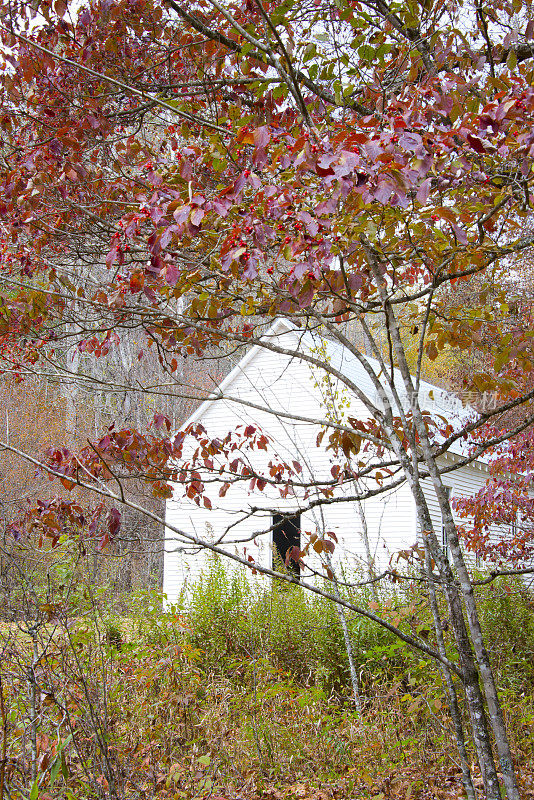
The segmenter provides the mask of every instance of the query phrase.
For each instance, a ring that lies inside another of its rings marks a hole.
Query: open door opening
[[[290,572],[296,577],[300,577],[300,565],[296,562],[291,560],[286,564],[287,551],[292,547],[301,547],[301,523],[300,514],[296,514],[291,516],[287,516],[280,514],[273,514],[272,520],[273,530],[273,541],[272,564],[273,569],[284,570]]]

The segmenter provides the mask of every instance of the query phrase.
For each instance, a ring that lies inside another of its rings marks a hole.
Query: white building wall
[[[489,475],[487,467],[483,462],[477,462],[460,467],[456,470],[443,475],[443,483],[451,488],[451,498],[464,498],[473,496],[481,489],[487,480]],[[430,479],[426,479],[423,483],[424,492],[429,508],[435,531],[440,540],[442,530],[442,517],[436,494]],[[440,466],[451,466],[459,459],[453,455],[440,459]],[[453,507],[453,517],[459,526],[465,525],[469,521],[459,517],[455,512]],[[467,562],[475,566],[476,558],[474,554],[468,552],[467,557]],[[496,538],[499,534],[498,526],[494,526],[489,533]]]
[[[203,423],[210,437],[223,437],[230,431],[254,425],[270,438],[268,451],[254,450],[249,453],[253,466],[259,471],[266,469],[269,461],[299,462],[303,470],[303,481],[331,479],[331,467],[338,459],[326,448],[328,433],[319,448],[316,440],[329,402],[337,395],[336,402],[341,404],[348,390],[337,387],[335,378],[326,383],[322,371],[299,359],[293,359],[265,349],[254,348],[221,386],[226,398],[203,404],[191,420]],[[175,498],[167,504],[167,524],[194,536],[220,544],[226,550],[270,567],[272,558],[272,513],[277,512],[302,513],[301,522],[304,543],[306,533],[333,531],[338,541],[333,559],[347,570],[365,572],[366,561],[360,516],[347,486],[336,490],[336,499],[343,496],[347,501],[326,503],[320,507],[306,510],[313,497],[304,498],[301,492],[282,500],[278,490],[268,486],[264,492],[249,492],[248,481],[232,485],[223,499],[218,496],[218,485],[207,489],[213,508],[208,510],[181,496],[181,487],[177,486]],[[403,485],[363,502],[372,554],[379,569],[385,568],[396,551],[411,547],[417,539],[417,524],[414,500],[407,485]],[[168,529],[164,567],[164,590],[170,602],[176,599],[184,586],[196,580],[208,564],[209,554]],[[369,397],[374,397],[374,386],[349,352],[319,347],[311,352],[342,371]],[[469,496],[477,492],[487,478],[487,471],[479,465],[468,465],[444,477],[445,484],[452,487],[455,496]],[[430,480],[425,480],[424,490],[437,534],[441,534],[441,513]],[[285,331],[276,343],[293,350],[299,347],[300,331]],[[348,414],[359,419],[367,418],[367,410],[361,402],[352,397]],[[458,456],[441,459],[445,466]],[[376,489],[377,483],[369,483],[367,488]]]
[[[211,510],[197,507],[191,500],[169,502],[167,513],[168,523],[208,541],[221,544],[225,550],[246,558],[250,556],[261,565],[272,566],[272,537],[269,530],[272,524],[272,513],[285,512],[298,513],[307,503],[298,499],[282,500],[273,495],[249,494],[243,489],[228,492],[225,503],[214,503]],[[414,503],[409,491],[404,484],[400,489],[386,493],[377,498],[364,501],[363,507],[372,554],[377,568],[385,569],[396,550],[410,548],[416,541]],[[317,532],[321,535],[333,532],[337,541],[332,563],[342,565],[347,574],[366,574],[366,557],[361,519],[355,502],[349,500],[303,511],[301,516],[302,546],[307,541],[308,535]],[[193,583],[207,566],[209,554],[167,531],[164,590],[171,602],[177,598],[185,583]],[[312,552],[307,562],[318,569],[320,565]],[[250,513],[251,506],[261,506],[262,510]]]
[[[256,469],[265,468],[270,460],[298,461],[303,468],[303,480],[331,480],[331,467],[338,460],[326,447],[328,433],[319,448],[316,437],[321,430],[320,424],[284,418],[278,414],[290,411],[294,415],[319,421],[325,417],[324,394],[336,391],[335,381],[325,388],[316,369],[301,360],[290,359],[266,350],[260,350],[226,389],[230,395],[273,411],[261,410],[226,399],[205,404],[193,418],[204,426],[211,437],[222,437],[239,426],[255,425],[266,433],[270,440],[268,451],[255,450],[250,454]],[[293,497],[282,499],[278,491],[268,487],[264,492],[248,492],[248,483],[231,486],[224,498],[218,497],[218,486],[208,490],[213,509],[199,508],[192,500],[180,497],[181,487],[177,487],[175,499],[167,504],[167,523],[190,534],[224,545],[225,549],[245,557],[251,556],[267,566],[271,566],[272,550],[270,529],[273,512],[296,512],[302,509],[301,525],[303,533],[333,531],[338,539],[333,561],[343,561],[345,569],[362,571],[366,563],[361,521],[357,506],[352,502],[337,502],[309,510],[304,510],[313,498]],[[398,549],[411,546],[415,541],[415,515],[413,501],[408,488],[404,486],[364,502],[364,507],[372,553],[380,567],[386,566],[392,553]],[[164,591],[170,601],[176,599],[185,583],[196,580],[207,564],[209,556],[167,529],[166,554],[164,565]],[[361,419],[368,414],[360,401],[351,400],[350,414]],[[284,340],[285,347],[296,347],[296,335],[292,341]],[[349,497],[349,490],[343,486],[344,497]],[[369,483],[369,488],[376,489],[377,483]],[[251,513],[253,506],[262,509]]]

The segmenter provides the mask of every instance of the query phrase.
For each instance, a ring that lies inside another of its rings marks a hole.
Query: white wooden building
[[[231,486],[224,497],[218,497],[218,486],[212,484],[208,491],[213,507],[209,510],[182,496],[182,488],[178,485],[175,497],[167,503],[166,520],[168,525],[220,544],[230,551],[270,567],[280,544],[279,532],[291,538],[300,536],[301,546],[313,532],[333,531],[338,540],[332,560],[342,563],[349,573],[365,573],[367,561],[362,528],[362,509],[372,554],[377,568],[384,568],[397,551],[411,547],[418,540],[415,504],[408,486],[404,483],[358,505],[349,486],[336,489],[336,502],[308,509],[314,494],[304,501],[297,490],[294,496],[282,500],[278,490],[267,488],[262,492],[249,492],[248,482]],[[294,459],[303,467],[303,480],[332,480],[331,467],[340,460],[324,444],[317,446],[317,437],[322,428],[318,421],[332,418],[334,405],[338,414],[365,419],[369,416],[365,406],[335,379],[325,377],[325,372],[298,357],[289,357],[256,344],[240,361],[220,385],[217,399],[206,400],[185,424],[200,422],[211,437],[222,437],[238,426],[254,425],[270,438],[268,453],[257,449],[249,454],[255,469],[262,470],[273,457],[291,463]],[[376,391],[370,379],[357,359],[339,343],[299,329],[287,320],[277,319],[263,339],[291,352],[308,353],[332,365],[376,403]],[[164,590],[170,603],[174,601],[185,586],[195,580],[206,567],[209,553],[193,546],[190,542],[167,528],[164,565]],[[422,381],[419,394],[426,409],[446,417],[453,424],[468,413],[457,398]],[[487,467],[481,460],[448,474],[444,480],[456,496],[467,496],[476,492],[487,478]],[[437,532],[441,531],[441,516],[433,489],[428,480],[425,490]],[[459,459],[462,450],[458,449],[444,457],[447,464]],[[369,358],[368,363],[379,376],[379,363]],[[287,525],[280,515],[294,516]],[[377,488],[376,481],[369,481],[367,487]],[[279,524],[273,537],[272,527]]]

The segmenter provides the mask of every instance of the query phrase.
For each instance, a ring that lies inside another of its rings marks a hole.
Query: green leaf
[[[364,44],[359,48],[358,53],[359,56],[362,60],[370,63],[374,60],[375,50],[373,47],[367,44]]]
[[[459,104],[455,104],[449,114],[449,118],[450,118],[452,122],[455,122],[462,113],[462,108]]]
[[[211,762],[211,757],[207,754],[204,755],[198,758],[198,762],[201,764],[205,766],[209,766]]]
[[[39,791],[38,779],[36,779],[32,785],[29,796],[29,800],[37,800],[38,795]]]
[[[62,774],[66,782],[68,779],[69,775],[68,768],[63,750],[61,753],[61,768]]]
[[[54,761],[50,770],[50,786],[51,788],[56,779],[58,775],[60,769],[61,763],[61,758],[58,756]]]
[[[307,61],[316,56],[317,50],[315,43],[311,43],[306,46],[303,56],[303,61]]]

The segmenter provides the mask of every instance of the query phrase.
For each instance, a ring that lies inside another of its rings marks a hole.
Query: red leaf
[[[271,137],[270,132],[268,126],[263,126],[254,130],[254,143],[257,148],[265,148],[269,142]]]
[[[107,521],[109,533],[110,536],[113,537],[119,532],[121,525],[121,513],[116,509],[111,509],[108,515],[108,519]]]
[[[130,280],[130,290],[134,293],[140,292],[143,289],[145,280],[143,273],[136,272],[131,275]]]
[[[112,268],[111,267],[117,259],[118,253],[118,246],[114,245],[107,254],[106,259],[106,264],[108,268]]]
[[[285,564],[289,565],[290,561],[294,561],[295,563],[299,562],[301,555],[300,549],[296,546],[292,546],[286,551]]]
[[[469,143],[473,148],[477,152],[482,154],[486,152],[486,149],[481,139],[469,133],[466,138]]]
[[[159,428],[166,427],[169,432],[172,425],[168,417],[160,413],[154,414],[154,422],[156,427]]]

